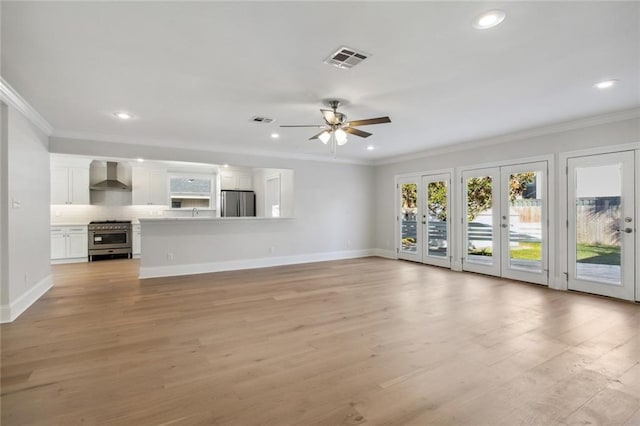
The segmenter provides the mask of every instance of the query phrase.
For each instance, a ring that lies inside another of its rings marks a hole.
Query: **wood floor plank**
[[[540,286],[387,259],[367,258],[138,281],[138,261],[122,260],[53,266],[54,288],[13,323],[1,325],[1,425],[253,425],[466,424],[470,425],[557,424],[638,424],[640,409],[640,305],[577,293],[553,291]]]

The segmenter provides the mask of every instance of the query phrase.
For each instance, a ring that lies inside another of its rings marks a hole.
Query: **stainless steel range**
[[[88,224],[88,249],[89,261],[93,260],[95,256],[103,255],[126,254],[128,258],[132,256],[131,221],[95,221]]]

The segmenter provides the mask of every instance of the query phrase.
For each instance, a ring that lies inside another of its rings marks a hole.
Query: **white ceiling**
[[[640,4],[636,2],[231,2],[188,3],[172,2],[2,2],[2,76],[53,125],[57,134],[107,135],[115,140],[199,148],[331,157],[327,146],[306,140],[316,129],[278,129],[279,124],[321,124],[322,101],[331,97],[347,100],[342,110],[351,120],[389,115],[393,123],[361,128],[375,134],[366,141],[352,136],[338,157],[356,160],[375,160],[640,105]],[[322,63],[325,58],[343,44],[373,54],[355,69],[343,70]],[[500,26],[479,32],[470,25],[477,14],[497,7],[508,14]],[[607,91],[595,90],[593,83],[608,78],[619,78],[620,84]],[[137,118],[124,123],[112,116],[116,110],[131,111]],[[267,125],[249,122],[254,114],[275,118],[277,122]],[[269,137],[276,130],[282,136],[276,141]],[[376,145],[376,151],[365,151],[367,144]]]

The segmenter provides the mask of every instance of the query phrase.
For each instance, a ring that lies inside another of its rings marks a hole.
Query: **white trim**
[[[423,171],[403,173],[395,175],[396,180],[401,178],[408,177],[420,176],[421,177],[433,175],[440,175],[450,173],[453,178],[454,168],[450,168],[442,169]]]
[[[0,305],[0,323],[7,323],[12,322],[17,318],[46,293],[53,285],[52,276],[48,275],[24,293],[9,305]]]
[[[228,271],[260,268],[307,263],[367,257],[376,255],[376,250],[370,249],[356,250],[314,253],[299,255],[248,259],[216,262],[150,267],[140,267],[139,279],[174,276],[178,276]]]
[[[482,139],[473,139],[455,142],[445,146],[433,147],[426,150],[385,158],[379,160],[375,160],[371,163],[376,166],[426,158],[459,151],[483,147],[532,138],[557,133],[600,125],[618,122],[636,118],[640,118],[640,108],[634,108],[603,114],[537,127]]]
[[[398,259],[397,255],[393,250],[379,249],[374,249],[373,252],[373,256],[396,260]]]
[[[231,147],[227,145],[218,145],[210,141],[185,140],[176,145],[176,140],[170,140],[154,138],[138,138],[106,134],[55,129],[51,135],[53,138],[79,140],[136,145],[146,147],[160,147],[172,149],[188,150],[206,152],[213,152],[223,154],[235,154],[253,156],[321,162],[351,164],[371,166],[374,164],[367,160],[358,160],[339,157],[335,158],[328,152],[326,156],[285,152],[277,152],[253,148]],[[55,145],[51,145],[51,148],[55,149]],[[159,160],[157,157],[153,160]]]
[[[52,134],[54,130],[52,125],[41,115],[0,75],[0,100],[16,109],[44,133],[48,136]]]
[[[461,172],[472,171],[477,169],[481,169],[499,167],[522,165],[547,161],[549,162],[553,160],[553,154],[547,154],[545,155],[540,155],[531,157],[511,159],[491,162],[466,165],[458,167]]]
[[[67,258],[55,259],[51,259],[51,264],[61,264],[82,263],[87,263],[88,261],[88,257],[83,257],[79,258]]]

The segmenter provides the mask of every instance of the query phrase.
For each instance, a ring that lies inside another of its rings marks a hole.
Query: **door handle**
[[[501,227],[503,228],[507,228],[508,225],[506,224],[502,224]]]
[[[625,233],[629,234],[633,232],[633,229],[631,228],[625,228],[624,231]]]

